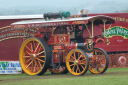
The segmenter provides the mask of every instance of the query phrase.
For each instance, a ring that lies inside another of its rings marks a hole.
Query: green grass
[[[69,73],[69,74],[52,75],[49,73],[47,73],[41,76],[29,76],[25,74],[11,75],[0,75],[0,80],[4,80],[5,81],[0,81],[1,85],[128,85],[128,68],[108,68],[106,72],[103,74],[92,74],[89,72],[88,71],[85,75],[81,76],[74,76]],[[25,79],[27,80],[24,80]]]
[[[128,83],[128,75],[126,76],[119,76],[113,77],[115,76],[107,77],[109,76],[104,77],[100,76],[96,77],[86,77],[88,78],[84,77],[70,78],[66,79],[68,78],[60,79],[45,79],[41,80],[43,79],[33,80],[29,80],[22,82],[24,81],[9,83],[6,84],[15,85],[24,85],[22,84],[27,85],[127,85]],[[3,83],[2,85],[4,85]]]
[[[126,72],[124,71],[128,72],[128,68],[108,68],[106,72]]]

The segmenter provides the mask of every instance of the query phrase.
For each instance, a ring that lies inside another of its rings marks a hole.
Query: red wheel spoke
[[[86,63],[78,63],[81,64],[86,65]]]
[[[35,42],[33,40],[33,45],[35,49]],[[34,49],[33,48],[33,50],[34,50]]]
[[[33,46],[31,42],[31,49],[33,52]]]
[[[27,49],[32,52],[32,51],[27,45],[26,47]]]
[[[85,69],[80,63],[79,65],[84,69]]]
[[[25,52],[29,55],[30,55],[32,54],[27,51]]]
[[[34,72],[36,72],[36,62],[35,60]]]
[[[79,58],[78,57],[78,61],[82,56],[83,58],[83,54],[81,54]]]
[[[39,42],[35,50],[35,52],[36,52],[40,44]]]
[[[33,70],[33,59],[32,62],[32,68],[31,66],[32,69],[30,70]]]
[[[31,61],[26,68],[26,69],[31,65],[32,61]]]
[[[81,72],[79,66],[78,64],[78,66],[79,74]]]
[[[78,66],[77,64],[76,74],[78,71]]]
[[[42,62],[44,62],[44,61],[38,58],[35,58],[38,60]]]
[[[46,56],[37,56],[40,57],[44,58]]]
[[[79,61],[84,61],[85,63],[86,59],[82,59],[82,60]]]
[[[71,57],[74,59],[75,59],[72,55]]]
[[[36,65],[39,71],[39,67],[37,62],[35,60]]]
[[[71,62],[75,62],[69,59],[68,61]]]
[[[43,51],[37,54],[38,55],[39,55],[45,52],[46,51]]]
[[[42,46],[40,46],[38,52],[39,53]]]
[[[38,61],[38,62],[41,68],[42,68],[42,66],[39,60]]]
[[[38,52],[38,53],[42,50],[43,50],[42,46],[40,45]],[[42,48],[42,49],[41,50],[41,48]]]
[[[42,49],[43,51],[43,47],[41,45],[38,51],[38,54]]]
[[[31,59],[29,59],[24,63],[28,63]]]
[[[76,61],[76,56],[75,51],[73,52],[74,56],[74,57]]]
[[[22,56],[25,58],[30,58],[30,56]]]
[[[71,70],[72,71],[74,71],[75,67],[75,64]]]
[[[80,52],[78,52],[78,59],[80,56]]]
[[[76,64],[71,64],[70,67],[75,65]]]

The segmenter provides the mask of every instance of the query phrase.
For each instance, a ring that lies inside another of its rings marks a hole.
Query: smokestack
[[[90,10],[84,9],[83,9],[79,12],[81,12],[81,16],[83,17],[87,17],[87,15],[89,11]]]

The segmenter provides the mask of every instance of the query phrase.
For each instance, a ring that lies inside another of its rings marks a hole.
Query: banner
[[[0,74],[21,74],[22,70],[21,66],[19,61],[0,61]]]
[[[105,29],[105,34],[106,38],[110,38],[114,36],[120,36],[124,38],[124,39],[128,39],[128,28],[122,27],[114,27],[110,28],[106,30]]]

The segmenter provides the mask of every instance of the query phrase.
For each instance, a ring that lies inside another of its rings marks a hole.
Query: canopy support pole
[[[105,26],[106,20],[105,19],[103,20],[104,24],[104,38],[105,36]]]
[[[92,39],[94,36],[94,34],[93,29],[94,31],[93,23],[94,23],[92,18]]]
[[[89,31],[90,38],[92,36],[86,24],[84,25],[86,26],[88,33]]]

